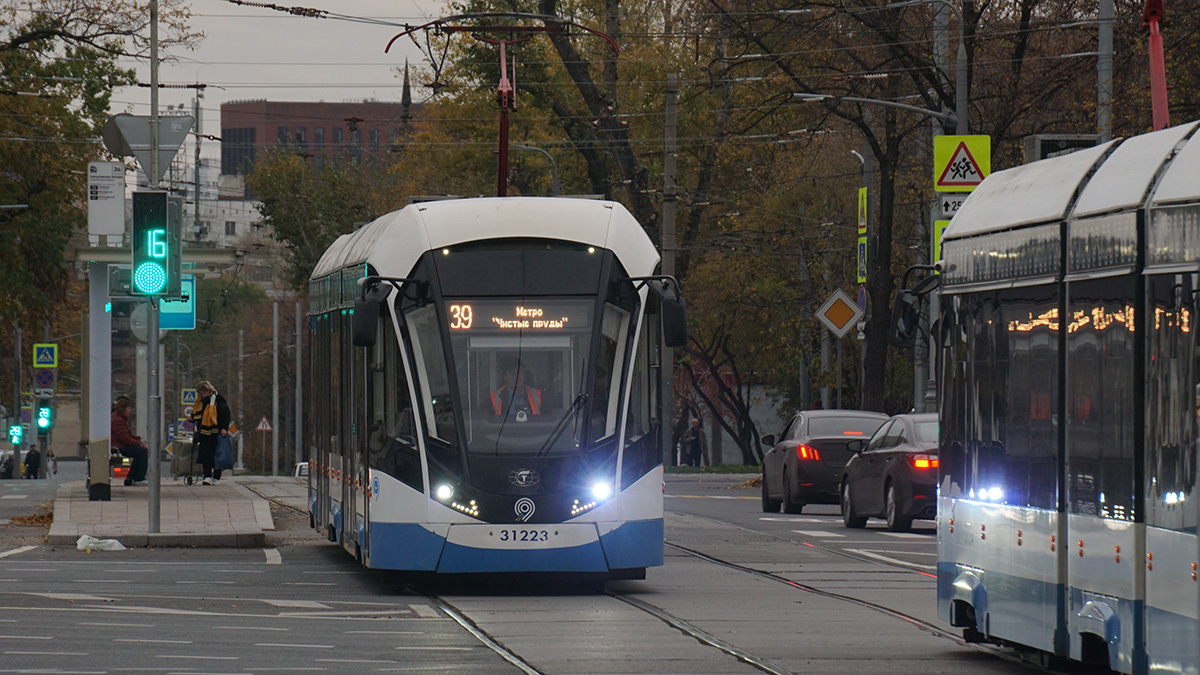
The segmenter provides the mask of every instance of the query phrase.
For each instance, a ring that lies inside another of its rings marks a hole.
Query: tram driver
[[[490,395],[494,414],[498,416],[514,416],[517,422],[527,421],[530,416],[536,416],[542,414],[542,391],[527,384],[528,376],[516,357],[501,358],[500,367],[503,383],[499,389]]]

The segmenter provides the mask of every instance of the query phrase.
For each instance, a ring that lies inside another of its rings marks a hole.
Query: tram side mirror
[[[681,296],[677,296],[672,299],[664,298],[662,304],[663,338],[666,346],[672,348],[678,348],[686,346],[688,342],[686,311],[685,301]]]
[[[901,348],[913,348],[919,331],[920,318],[919,309],[921,299],[907,288],[896,291],[893,299],[889,338],[892,345]]]
[[[380,313],[380,302],[372,297],[356,299],[352,320],[352,341],[354,346],[363,347],[370,347],[375,345]]]

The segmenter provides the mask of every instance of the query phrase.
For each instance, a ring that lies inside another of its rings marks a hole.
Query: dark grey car
[[[936,496],[938,473],[938,417],[936,413],[901,414],[892,418],[865,443],[850,442],[851,451],[860,448],[846,464],[842,480],[841,510],[845,525],[850,528],[863,528],[869,517],[885,518],[890,531],[908,531],[914,519],[931,519],[937,516]]]
[[[853,439],[866,440],[888,419],[886,415],[874,412],[851,410],[813,410],[799,413],[792,418],[777,439],[774,435],[763,436],[762,443],[772,446],[763,459],[762,506],[764,512],[779,512],[781,505],[785,513],[799,513],[807,503],[838,503],[842,469],[852,454],[846,443]]]

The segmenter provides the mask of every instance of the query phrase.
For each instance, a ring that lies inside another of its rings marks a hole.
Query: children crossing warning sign
[[[934,168],[935,192],[970,192],[990,173],[990,136],[976,135],[974,136],[939,136],[934,139]]]

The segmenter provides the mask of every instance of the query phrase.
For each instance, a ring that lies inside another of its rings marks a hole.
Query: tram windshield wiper
[[[541,457],[548,453],[550,449],[562,434],[565,429],[568,425],[578,414],[583,408],[589,397],[587,394],[580,392],[566,411],[550,435],[539,449],[536,456]]]

